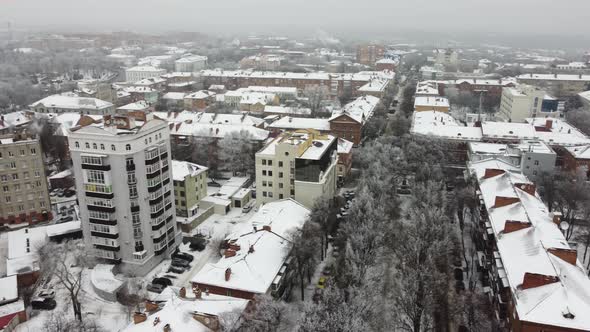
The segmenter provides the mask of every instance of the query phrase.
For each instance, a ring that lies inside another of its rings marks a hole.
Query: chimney
[[[529,222],[525,222],[510,220],[506,220],[503,232],[505,234],[517,231],[531,227],[533,225]]]
[[[0,115],[0,126],[3,127],[5,126],[5,119],[3,114],[1,117]]]
[[[170,324],[166,324],[163,329],[163,332],[171,332],[171,329]]]
[[[552,126],[553,120],[548,118],[547,120],[546,118],[546,122],[545,127],[548,129],[552,129]]]
[[[169,125],[169,130],[172,130],[174,126],[173,122],[172,124],[171,122]]]
[[[225,258],[233,257],[236,256],[236,251],[231,249],[226,249],[224,253]]]
[[[231,268],[227,268],[225,271],[225,281],[229,281],[231,276]]]
[[[186,288],[184,287],[182,287],[179,292],[179,297],[184,299],[185,297],[186,299]]]
[[[505,172],[504,170],[498,169],[486,169],[484,175],[484,179],[486,179],[497,176],[497,175],[504,174]]]
[[[134,324],[138,324],[143,322],[147,320],[147,315],[144,313],[139,312],[135,312],[133,315],[133,320]]]
[[[150,313],[159,310],[159,307],[157,303],[147,300],[144,305],[145,305],[145,310]]]
[[[175,131],[178,131],[180,127],[182,124],[183,123],[177,123],[175,127]]]
[[[496,196],[495,198],[495,202],[493,207],[497,208],[513,204],[518,202],[521,200],[517,197],[512,197]]]
[[[250,245],[250,247],[248,253],[254,253],[255,249],[254,251],[254,245]]]
[[[535,184],[529,183],[516,183],[515,186],[516,187],[532,196],[535,196],[536,188]]]
[[[572,265],[576,266],[577,260],[577,250],[573,249],[557,248],[550,248],[546,250],[552,254],[569,263]]]
[[[230,243],[229,245],[229,249],[236,251],[236,252],[240,250],[241,249],[240,245],[234,243]]]
[[[192,290],[194,295],[195,295],[196,300],[197,299],[201,299],[202,292],[201,291],[199,287],[197,286],[193,286]]]
[[[549,284],[554,283],[559,281],[558,277],[554,276],[548,276],[540,274],[526,272],[524,276],[522,285],[522,289],[526,289],[538,287]]]
[[[271,232],[271,226],[269,225],[264,225],[263,228],[263,230],[270,232]]]

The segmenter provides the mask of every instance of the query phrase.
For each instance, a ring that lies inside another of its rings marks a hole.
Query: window
[[[279,161],[278,164],[279,167],[283,167],[283,162],[281,161]]]
[[[89,210],[89,217],[94,219],[109,220],[110,214],[107,212],[99,211]]]
[[[282,189],[283,187],[283,183],[279,183],[279,188]]]
[[[533,171],[533,175],[537,175],[537,171]]]
[[[102,159],[103,158],[91,156],[83,156],[81,157],[81,161],[83,164],[96,165],[101,165],[103,164]]]
[[[6,175],[2,175],[1,178],[1,180],[2,182],[6,182],[8,178],[7,177]]]
[[[36,170],[35,173],[35,177],[40,177],[40,171]]]
[[[31,148],[30,150],[32,155],[35,155],[36,153],[36,149],[35,148]]]
[[[41,208],[45,208],[45,206],[46,206],[44,201],[41,201],[39,204]]]
[[[5,196],[5,199],[6,203],[10,203],[11,201],[11,197],[9,196]]]
[[[79,143],[77,140],[75,143],[75,147],[78,148],[80,147]]]
[[[267,186],[267,181],[262,181],[262,186],[265,187]]]
[[[268,160],[268,165],[271,166],[272,166],[272,160]]]
[[[268,184],[269,187],[272,187],[273,186],[273,182],[271,181],[269,181]]]
[[[285,152],[285,156],[289,156],[289,152]]]
[[[126,150],[129,151],[131,150],[131,145],[130,144],[126,144]]]
[[[13,157],[14,155],[15,154],[11,151],[8,152],[9,156],[9,157]]]
[[[127,166],[131,166],[134,165],[134,161],[133,158],[127,158],[126,160],[126,164]]]
[[[534,165],[539,165],[539,161],[537,160],[535,160]]]
[[[87,142],[86,141],[85,146],[88,150],[90,148],[90,144]]]
[[[265,170],[263,170],[262,173],[263,176],[266,176],[267,175],[267,171]]]
[[[16,169],[16,162],[12,161],[13,162],[10,162],[9,166],[11,167],[9,168]]]
[[[265,191],[263,191],[262,194],[263,197],[267,197],[267,192]]]
[[[267,163],[265,159],[262,159],[262,165],[267,165]]]
[[[283,172],[279,172],[279,178],[283,178]]]
[[[3,186],[3,192],[8,192],[9,191],[9,187],[7,186]]]
[[[14,191],[20,191],[21,187],[20,188],[20,184],[15,184],[14,187]]]
[[[36,181],[35,183],[37,187],[41,187],[41,181]]]
[[[92,183],[105,184],[105,181],[104,172],[95,170],[87,170],[87,177],[88,183]]]
[[[283,199],[283,194],[279,194],[279,199]]]
[[[111,145],[111,150],[114,151],[116,151],[116,149],[114,144]]]
[[[272,192],[268,192],[268,197],[272,197],[271,198],[273,197],[273,193]]]
[[[268,176],[272,176],[272,171],[268,171]]]
[[[29,172],[24,172],[23,175],[24,179],[28,179],[29,177]]]
[[[16,174],[12,174],[12,179],[14,180],[18,180],[18,174],[14,173]]]
[[[105,150],[105,148],[104,144],[101,143],[100,145],[100,149],[103,150]]]
[[[184,191],[180,191],[180,195],[181,197],[185,197],[185,192]]]
[[[0,151],[0,158],[2,158],[2,153]]]

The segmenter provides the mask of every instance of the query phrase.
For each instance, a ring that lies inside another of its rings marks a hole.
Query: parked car
[[[53,299],[55,298],[55,291],[51,289],[42,289],[37,295],[37,297],[44,299],[46,298]]]
[[[73,221],[73,217],[72,216],[68,216],[66,217],[62,217],[60,218],[60,222],[65,223],[63,222],[68,222]]]
[[[74,190],[68,189],[64,191],[64,196],[67,197],[71,197],[75,195],[77,193]]]
[[[176,259],[172,259],[171,265],[176,267],[180,267],[185,268],[185,269],[190,267],[190,265],[188,261],[181,259],[180,259],[174,258]]]
[[[154,284],[152,283],[146,287],[147,290],[156,293],[162,293],[162,291],[167,287],[160,284]]]
[[[32,309],[39,310],[52,310],[56,308],[57,304],[55,300],[54,299],[46,298],[36,298],[31,301],[31,305]]]
[[[152,280],[152,284],[158,284],[164,286],[164,287],[168,286],[172,286],[172,282],[170,279],[163,277],[157,277]]]
[[[177,252],[172,255],[173,260],[174,259],[181,259],[186,261],[191,262],[194,260],[194,256],[190,254],[181,252]]]
[[[190,243],[189,248],[190,250],[195,251],[201,251],[205,249],[207,241],[204,237],[200,236],[196,235],[198,236],[187,237],[183,238],[183,243],[189,242]]]
[[[250,202],[246,204],[242,209],[242,213],[247,213],[251,211],[253,207],[253,206],[252,202]]]
[[[177,279],[177,276],[169,274],[167,274],[163,276],[164,278],[171,279]]]
[[[332,267],[330,265],[326,265],[323,269],[322,271],[322,275],[326,276],[330,276],[332,273]]]
[[[185,272],[185,269],[181,267],[174,266],[170,266],[168,270],[167,271],[168,273],[172,273],[181,274]]]

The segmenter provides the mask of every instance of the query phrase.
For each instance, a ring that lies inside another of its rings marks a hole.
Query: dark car
[[[185,269],[181,267],[174,266],[170,266],[168,270],[167,271],[168,273],[172,273],[181,274],[185,272]]]
[[[201,251],[205,249],[207,242],[207,241],[204,237],[196,235],[197,236],[185,237],[183,239],[183,243],[189,243],[189,249],[193,251]]]
[[[193,255],[186,253],[181,252],[177,252],[172,255],[173,260],[174,259],[181,259],[190,262],[192,262],[194,259]]]
[[[64,191],[64,196],[67,197],[71,197],[75,195],[77,193],[74,190],[68,189]]]
[[[50,298],[37,298],[31,301],[32,310],[33,309],[38,310],[52,310],[56,308],[56,301]]]
[[[159,284],[151,284],[146,287],[146,289],[149,291],[156,293],[162,293],[162,292],[166,286]]]
[[[158,284],[164,286],[164,287],[168,286],[172,286],[172,282],[170,279],[163,277],[157,277],[152,280],[152,284]]]
[[[64,223],[67,222],[73,221],[73,217],[72,216],[68,216],[66,217],[62,217],[60,218],[60,222]]]
[[[190,267],[190,265],[188,261],[181,259],[172,259],[171,265],[176,267],[180,267],[185,268],[185,269]]]

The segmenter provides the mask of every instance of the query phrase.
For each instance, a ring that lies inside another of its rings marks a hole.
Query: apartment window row
[[[88,149],[99,150],[99,148],[104,151],[106,149],[105,144],[101,143],[100,144],[96,143],[92,143],[92,146],[89,142],[85,142],[84,147],[85,145],[85,149]],[[80,142],[76,141],[75,140],[74,145],[76,148],[80,148]],[[113,144],[111,144],[110,147],[111,151],[116,151],[116,146]]]
[[[111,227],[110,227],[106,225],[95,224],[91,224],[91,231],[105,233],[114,234],[117,232],[111,232]]]
[[[263,197],[267,197],[272,198],[273,196],[273,192],[268,191],[270,192],[263,191],[262,194]]]
[[[273,171],[271,170],[262,170],[262,175],[265,176],[273,176]]]
[[[158,139],[162,139],[162,133],[157,133],[159,134],[154,135],[154,141],[157,141]],[[146,137],[144,141],[145,143],[147,145],[152,143],[152,137],[148,137],[147,139]]]
[[[109,199],[105,199],[88,197],[88,205],[98,206],[103,207],[113,207],[113,201]]]
[[[101,157],[93,156],[83,156],[81,157],[81,161],[83,164],[94,165],[103,165],[103,160]]]
[[[273,187],[273,182],[271,181],[262,181],[262,186],[265,187]]]
[[[273,160],[267,159],[269,160],[265,159],[262,159],[261,161],[263,166],[264,165],[272,166],[273,162]]]
[[[88,170],[86,171],[87,175],[87,183],[105,184],[105,175],[103,171],[92,170]]]
[[[89,211],[89,217],[95,219],[106,220],[110,220],[111,213],[106,212],[90,210]]]
[[[25,156],[26,154],[26,150],[24,149],[20,149],[19,151],[19,155],[21,156]],[[36,148],[30,148],[29,150],[31,155],[36,155]],[[13,151],[8,151],[8,156],[10,157],[14,157],[15,155]],[[3,155],[1,151],[0,154],[0,159],[3,158]]]

